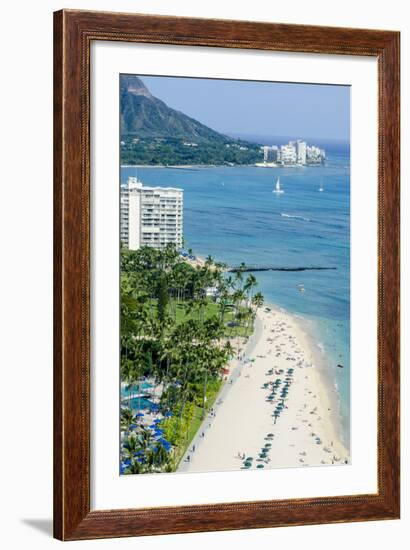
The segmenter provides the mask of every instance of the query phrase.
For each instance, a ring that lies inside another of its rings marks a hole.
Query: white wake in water
[[[310,219],[302,216],[297,215],[293,215],[285,213],[280,213],[281,217],[291,218],[294,219],[298,219],[309,222],[311,221]]]

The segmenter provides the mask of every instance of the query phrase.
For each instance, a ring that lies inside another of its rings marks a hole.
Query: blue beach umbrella
[[[171,450],[172,446],[166,439],[162,438],[157,441],[168,451]]]
[[[167,411],[164,416],[168,418],[173,416],[173,413],[171,411]]]

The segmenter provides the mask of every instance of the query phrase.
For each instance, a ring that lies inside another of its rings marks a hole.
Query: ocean
[[[177,187],[184,189],[184,236],[187,248],[191,248],[199,256],[211,256],[230,265],[237,265],[243,262],[249,265],[269,265],[277,267],[331,267],[337,269],[318,271],[267,271],[254,273],[266,303],[272,303],[300,317],[317,348],[318,356],[327,378],[338,391],[340,420],[345,444],[349,446],[350,434],[350,159],[348,146],[341,144],[326,144],[326,165],[314,167],[283,167],[279,168],[237,167],[166,168],[157,167],[121,168],[121,181],[125,183],[128,177],[137,175],[144,184]],[[276,194],[272,192],[278,177],[284,193]]]

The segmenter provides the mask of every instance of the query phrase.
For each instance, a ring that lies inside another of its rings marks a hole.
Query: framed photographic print
[[[54,340],[54,530],[56,538],[67,540],[399,518],[399,36],[398,32],[63,10],[55,13],[54,98],[55,335]]]

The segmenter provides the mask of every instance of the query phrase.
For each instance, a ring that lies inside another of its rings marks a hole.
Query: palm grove
[[[175,471],[189,444],[220,390],[229,361],[239,350],[234,343],[248,338],[252,332],[256,312],[263,303],[263,295],[255,290],[258,283],[252,274],[245,275],[241,268],[231,277],[225,266],[209,257],[201,264],[189,261],[178,253],[173,245],[161,251],[146,246],[134,252],[122,247],[121,254],[121,377],[122,387],[121,410],[121,474]],[[209,288],[214,289],[212,297],[206,295]]]

